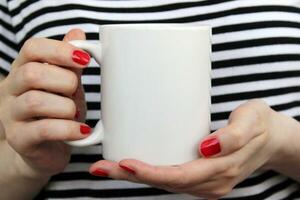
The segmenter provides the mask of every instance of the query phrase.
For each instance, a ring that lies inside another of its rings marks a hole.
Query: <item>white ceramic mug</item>
[[[211,51],[211,28],[206,26],[173,24],[126,24],[122,25],[106,25],[100,26],[101,42],[97,43],[86,41],[70,41],[73,45],[89,52],[101,66],[101,119],[97,124],[92,134],[86,138],[68,143],[75,146],[84,146],[103,142],[103,157],[108,160],[117,161],[127,158],[134,158],[155,165],[176,165],[199,158],[197,147],[200,140],[210,132],[210,93],[211,83],[210,79],[211,63],[210,57]]]

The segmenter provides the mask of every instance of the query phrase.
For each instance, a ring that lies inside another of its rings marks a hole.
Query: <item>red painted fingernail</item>
[[[91,130],[91,128],[89,126],[85,125],[80,125],[80,132],[84,135],[90,134]]]
[[[76,107],[75,119],[79,119],[80,117],[80,110],[77,108]]]
[[[210,138],[203,141],[200,146],[200,150],[203,155],[203,156],[208,157],[212,156],[220,152],[221,152],[221,147],[219,142],[217,138],[215,137],[211,138]]]
[[[87,65],[89,63],[90,59],[90,58],[89,54],[83,51],[78,50],[74,50],[72,56],[73,61],[81,65]]]
[[[123,165],[119,164],[120,167],[126,171],[132,174],[135,174],[135,170],[133,170],[133,169]]]
[[[95,176],[99,176],[106,177],[108,176],[108,173],[105,171],[101,169],[97,169],[91,172],[91,174]]]

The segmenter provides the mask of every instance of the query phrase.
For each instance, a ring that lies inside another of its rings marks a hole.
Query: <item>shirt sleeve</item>
[[[11,64],[18,54],[16,39],[14,29],[12,23],[12,18],[8,7],[7,0],[0,0],[0,73],[6,75],[10,72]]]

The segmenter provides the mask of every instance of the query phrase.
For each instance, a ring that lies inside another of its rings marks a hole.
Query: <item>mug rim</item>
[[[105,29],[146,29],[155,30],[170,29],[175,30],[173,29],[185,30],[189,29],[196,30],[210,30],[212,27],[208,25],[194,24],[190,24],[170,23],[129,23],[127,24],[109,24],[99,25],[99,28],[100,30],[104,28]]]

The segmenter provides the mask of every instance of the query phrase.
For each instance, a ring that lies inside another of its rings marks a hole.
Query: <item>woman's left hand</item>
[[[94,175],[103,176],[108,176],[114,179],[128,180],[134,182],[143,183],[172,192],[179,193],[185,193],[200,197],[211,198],[219,198],[229,193],[232,188],[247,177],[258,168],[265,167],[272,161],[273,157],[279,150],[282,144],[282,136],[275,130],[279,121],[274,120],[278,114],[261,100],[251,100],[241,105],[230,114],[228,125],[216,131],[202,140],[199,146],[199,151],[202,157],[196,160],[176,166],[153,166],[137,160],[129,159],[123,160],[118,163],[102,160],[95,163],[90,167],[90,173]]]

